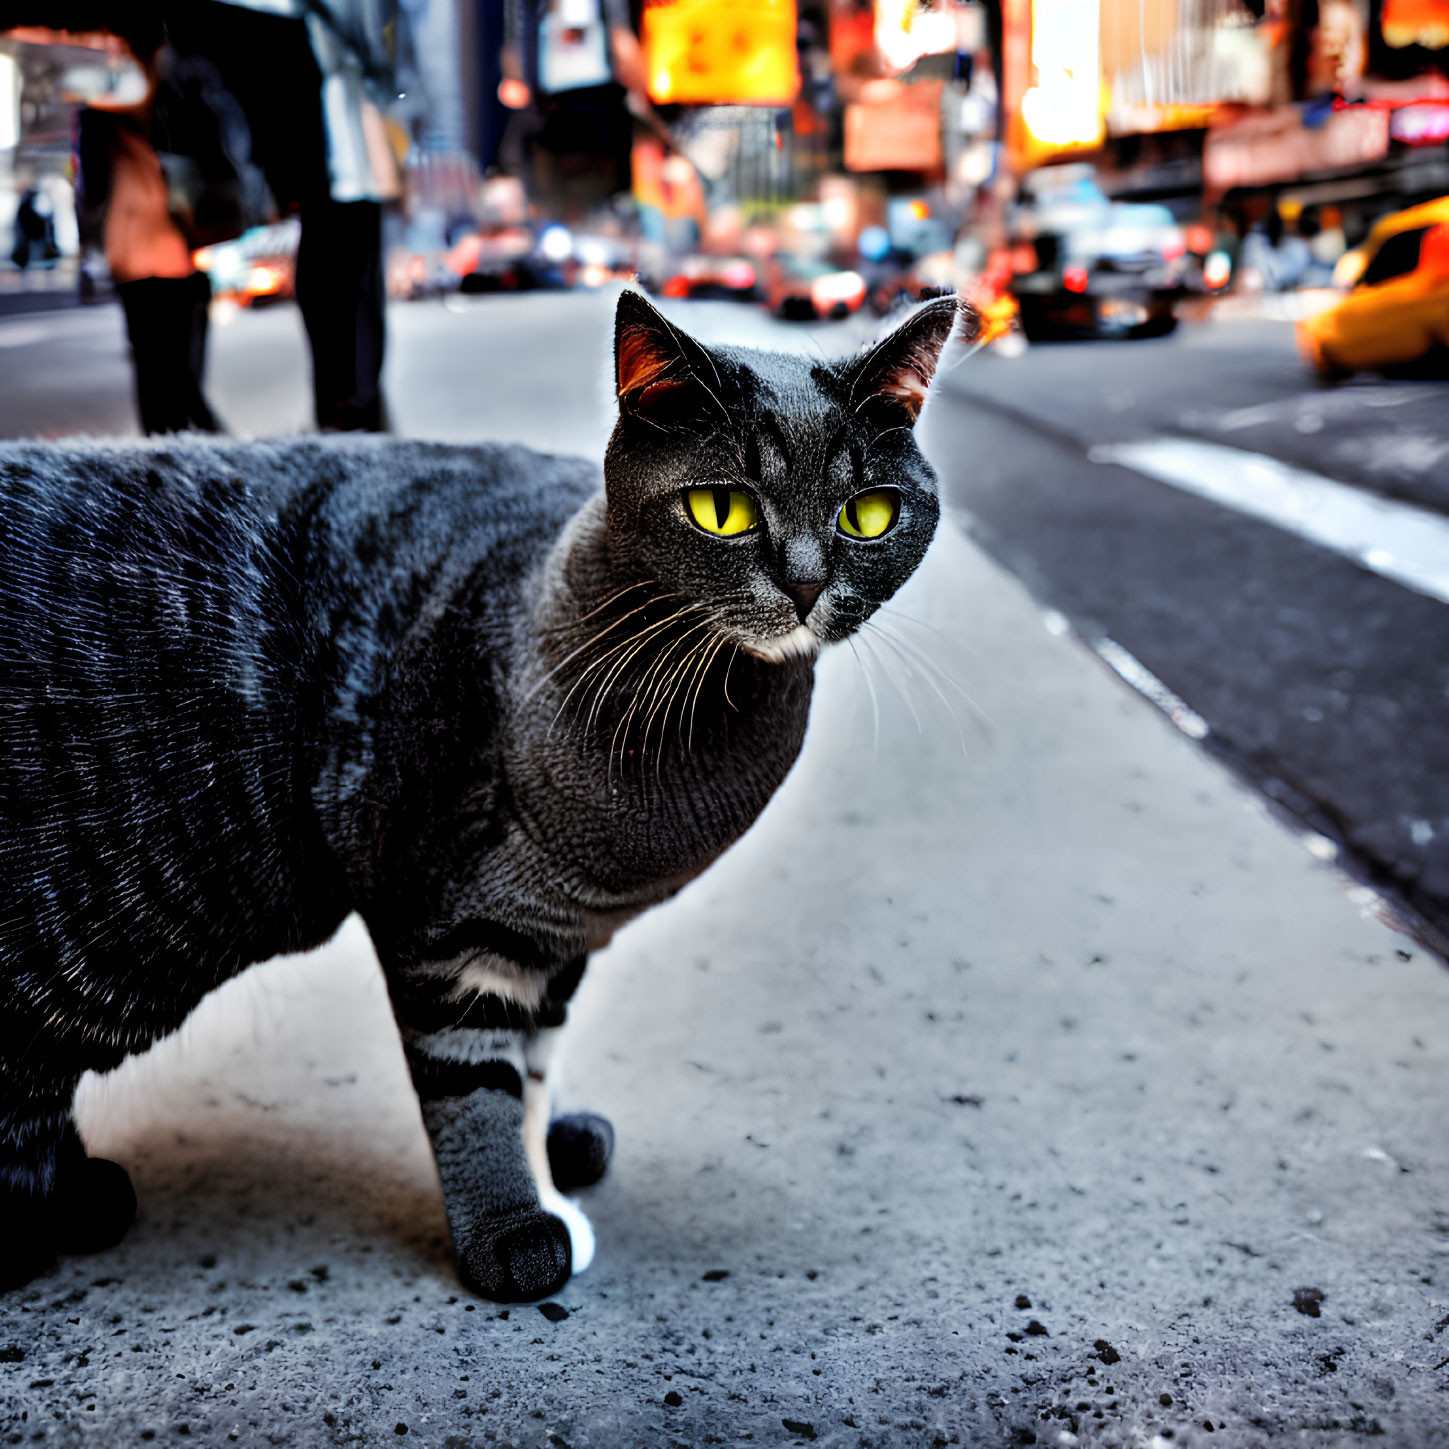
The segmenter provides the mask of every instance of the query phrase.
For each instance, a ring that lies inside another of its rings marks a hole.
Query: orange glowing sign
[[[903,170],[930,173],[939,172],[944,164],[942,129],[943,79],[928,78],[910,84],[885,80],[874,83],[878,89],[870,98],[855,102],[845,108],[843,133],[845,166],[848,171]]]
[[[764,104],[786,106],[792,103],[798,91],[795,0],[650,0],[643,11],[642,26],[649,99],[660,104]]]
[[[1449,4],[1444,0],[1384,0],[1381,19],[1382,36],[1388,45],[1399,48],[1415,45],[1439,50],[1449,45]]]

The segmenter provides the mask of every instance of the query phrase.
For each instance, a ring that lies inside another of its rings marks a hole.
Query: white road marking
[[[1389,500],[1262,455],[1193,439],[1155,438],[1095,447],[1088,452],[1091,461],[1121,465],[1188,492],[1261,519],[1332,550],[1362,566],[1430,598],[1449,603],[1449,519],[1405,503]]]
[[[1221,413],[1214,420],[1215,426],[1227,432],[1296,417],[1300,413],[1306,413],[1320,420],[1329,415],[1343,416],[1358,408],[1382,409],[1398,407],[1439,395],[1439,390],[1427,387],[1414,388],[1396,384],[1375,385],[1365,384],[1331,393],[1307,392]]]
[[[1126,649],[1112,639],[1104,637],[1092,643],[1092,648],[1122,679],[1160,709],[1179,730],[1195,740],[1202,740],[1210,733],[1207,722],[1174,693]]]
[[[44,325],[32,323],[19,323],[0,326],[0,348],[12,348],[31,345],[47,340],[52,334]]]

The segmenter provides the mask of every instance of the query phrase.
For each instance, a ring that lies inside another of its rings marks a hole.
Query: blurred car
[[[1326,378],[1342,377],[1355,371],[1416,364],[1437,356],[1449,358],[1449,196],[1381,218],[1361,247],[1343,255],[1334,278],[1352,289],[1347,296],[1298,324],[1297,337],[1303,357]]]
[[[658,285],[657,290],[667,298],[708,298],[732,300],[754,300],[758,295],[758,276],[755,264],[745,258],[698,255],[686,258]]]
[[[1058,337],[1145,337],[1166,335],[1176,327],[1175,303],[1184,295],[1189,273],[1185,232],[1163,205],[1112,202],[1090,183],[1078,182],[1068,194],[1044,197],[1037,205],[1017,211],[1011,250],[1012,280],[1008,288],[1019,304],[1021,328],[1030,340]]]
[[[613,234],[590,232],[574,234],[572,247],[573,259],[576,266],[575,285],[592,289],[599,288],[614,280],[627,280],[637,273],[637,248],[632,238]]]
[[[954,292],[959,289],[954,257],[950,251],[937,251],[916,259],[903,268],[889,272],[871,289],[869,299],[872,310],[877,316],[885,316],[896,308]]]
[[[765,264],[765,300],[771,311],[785,320],[813,320],[845,317],[857,311],[865,300],[867,289],[865,281],[858,272],[837,268],[824,261],[781,253]]]
[[[460,239],[446,256],[447,267],[458,277],[458,291],[468,294],[531,290],[565,285],[562,266],[569,254],[558,255],[558,245],[550,245],[551,227],[537,234],[527,225],[500,225],[481,229]]]
[[[294,296],[296,260],[300,231],[295,218],[270,225],[251,228],[239,238],[201,248],[193,254],[193,264],[208,275],[214,297],[229,299],[242,306],[262,305]]]

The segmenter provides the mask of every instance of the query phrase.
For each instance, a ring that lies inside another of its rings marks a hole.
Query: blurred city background
[[[948,353],[917,433],[939,476],[948,517],[920,575],[855,643],[823,660],[809,748],[759,829],[675,903],[629,928],[589,971],[566,1105],[604,1109],[620,1124],[620,1161],[592,1201],[601,1257],[549,1322],[460,1302],[426,1150],[367,943],[352,929],[309,961],[271,966],[218,994],[181,1036],[87,1097],[86,1138],[134,1171],[144,1214],[126,1246],[0,1306],[0,1428],[60,1444],[187,1433],[189,1442],[440,1442],[456,1428],[519,1444],[758,1442],[1116,1445],[1439,1443],[1443,1436],[1445,991],[1449,912],[1449,0],[115,0],[0,0],[0,437],[378,430],[451,441],[504,439],[599,457],[611,426],[613,301],[630,277],[698,337],[836,354],[852,351],[924,295],[960,290],[984,315],[982,343]]]
[[[985,323],[976,355],[948,358],[927,437],[949,501],[972,536],[1022,577],[1046,609],[1236,770],[1443,951],[1449,936],[1449,407],[1449,0],[187,0],[5,0],[0,13],[0,433],[29,436],[218,428],[249,437],[321,426],[448,438],[514,437],[597,454],[609,425],[606,381],[611,299],[632,278],[703,337],[844,352],[921,298],[954,289],[976,301]]]
[[[632,275],[663,296],[747,298],[787,318],[832,318],[955,287],[1019,320],[1025,334],[1161,334],[1211,300],[1318,291],[1356,281],[1372,226],[1387,215],[1449,193],[1449,5],[1440,0],[629,0],[200,0],[193,5],[6,0],[0,42],[0,214],[11,228],[0,292],[13,303],[54,291],[96,300],[120,280],[201,270],[214,298],[245,308],[293,295],[301,216],[324,190],[333,203],[378,204],[387,296],[400,299],[547,288],[592,288]],[[137,213],[138,149],[159,159],[160,199],[187,245],[187,262],[165,256],[161,240],[118,237],[117,199]],[[1279,315],[1326,305],[1318,296]]]

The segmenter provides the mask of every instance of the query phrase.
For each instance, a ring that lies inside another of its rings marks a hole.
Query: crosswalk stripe
[[[1334,551],[1364,567],[1425,596],[1449,603],[1449,518],[1357,489],[1261,454],[1194,439],[1159,437],[1130,442],[1095,446],[1087,454],[1092,461],[1120,465],[1177,488],[1266,521]]]

